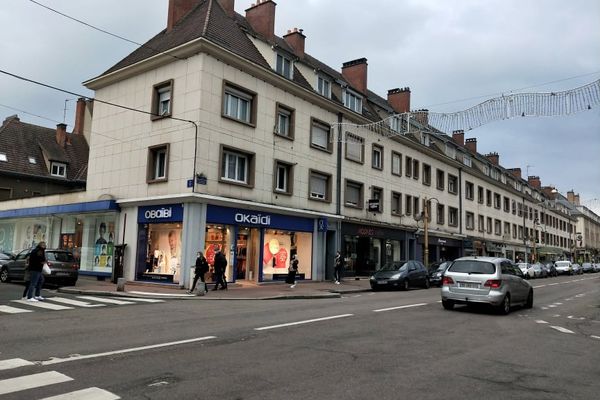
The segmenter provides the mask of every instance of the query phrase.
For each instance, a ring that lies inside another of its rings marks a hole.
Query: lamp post
[[[429,216],[429,206],[431,201],[434,200],[440,202],[435,198],[431,198],[429,199],[425,196],[423,200],[423,209],[424,231],[424,264],[426,268],[428,268],[429,262],[429,246],[428,242]]]

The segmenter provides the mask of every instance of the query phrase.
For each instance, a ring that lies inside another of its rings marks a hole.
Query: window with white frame
[[[223,147],[221,154],[221,166],[220,181],[245,185],[252,185],[253,183],[252,177],[253,165],[253,154],[243,152],[239,150]]]
[[[363,184],[355,181],[346,180],[345,191],[345,205],[351,207],[358,208],[362,208],[363,200]]]
[[[495,219],[494,222],[494,234],[498,236],[501,236],[502,232],[501,229],[502,227],[501,222],[499,219]]]
[[[470,230],[474,230],[474,213],[470,212],[466,212],[465,217],[466,215],[466,229]]]
[[[290,108],[284,106],[278,103],[276,109],[276,114],[277,118],[275,128],[275,134],[288,138],[294,138],[294,110]]]
[[[293,61],[288,57],[280,53],[277,53],[276,58],[276,72],[281,75],[289,79],[292,79]]]
[[[465,184],[465,198],[469,200],[473,200],[474,198],[474,185],[472,182],[466,181]]]
[[[449,174],[448,175],[448,192],[453,194],[457,194],[458,192],[458,179],[456,176]]]
[[[55,162],[51,162],[51,169],[50,173],[52,176],[61,177],[66,177],[66,165],[65,163]]]
[[[347,132],[346,135],[346,158],[359,163],[363,163],[364,157],[364,139],[360,137]]]
[[[358,113],[362,113],[362,97],[356,93],[347,88],[344,91],[343,99],[344,101],[344,106],[349,109]]]
[[[169,144],[161,144],[159,145],[149,147],[148,152],[147,177],[147,182],[150,183],[166,181],[168,178]]]
[[[448,207],[448,225],[451,226],[458,226],[458,209],[453,207]]]
[[[402,194],[397,192],[392,192],[391,210],[391,214],[394,215],[402,215]]]
[[[395,175],[401,176],[402,174],[402,156],[401,154],[394,151],[392,151],[391,162],[392,163],[391,168],[392,174]]]
[[[318,200],[329,201],[329,193],[330,175],[314,171],[311,170],[309,178],[309,198],[314,200]]]
[[[493,168],[491,170],[491,177],[494,179],[499,180],[500,176],[500,172],[497,169]]]
[[[395,132],[401,132],[401,120],[399,116],[393,116],[388,119],[390,129]]]
[[[157,119],[170,116],[172,113],[172,103],[173,81],[171,80],[169,81],[160,83],[154,86],[153,90],[152,113],[152,118]]]
[[[464,154],[463,157],[463,164],[469,167],[473,166],[472,165],[472,161],[469,155]]]
[[[455,159],[456,155],[456,148],[452,145],[448,143],[446,143],[445,148],[445,154],[449,157],[453,159]]]
[[[323,96],[327,98],[331,98],[331,81],[323,76],[319,75],[317,78],[317,92]]]
[[[485,217],[482,215],[478,215],[478,230],[479,232],[483,232],[485,229]]]
[[[223,116],[242,122],[250,124],[254,124],[254,104],[255,94],[227,83],[224,85],[223,104]]]
[[[0,161],[5,162],[9,161],[7,160],[7,156],[6,153],[0,153]]]
[[[421,132],[420,135],[420,141],[424,146],[429,147],[430,145],[430,137],[427,133]]]
[[[383,169],[383,147],[375,144],[373,144],[372,149],[372,168],[378,169],[381,170]]]
[[[483,167],[483,173],[487,176],[491,175],[490,174],[490,170],[489,166],[485,165]]]
[[[293,165],[277,160],[275,162],[275,170],[274,191],[277,193],[288,194],[292,194],[293,178]]]
[[[330,126],[322,122],[313,119],[311,126],[311,147],[331,152],[332,150],[331,136],[331,131]]]

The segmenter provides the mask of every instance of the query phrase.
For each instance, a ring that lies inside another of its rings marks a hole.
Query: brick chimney
[[[410,108],[410,96],[411,92],[409,87],[402,88],[397,88],[388,90],[387,100],[390,105],[396,113],[405,113],[409,112]]]
[[[477,139],[475,138],[467,138],[465,142],[465,147],[470,151],[473,153],[477,153]]]
[[[77,102],[75,114],[75,120],[73,129],[72,134],[83,134],[86,106],[86,102],[85,98],[78,98]]]
[[[426,109],[419,109],[421,110],[413,111],[413,112],[415,120],[419,123],[424,126],[428,126],[428,110]]]
[[[5,125],[12,121],[19,122],[20,120],[17,114],[16,114],[6,117],[2,125],[4,126]]]
[[[464,139],[465,133],[464,135],[464,130],[454,130],[452,134],[452,138],[453,142],[459,145],[464,147],[465,143],[465,137]]]
[[[511,168],[507,170],[515,177],[519,179],[523,178],[522,177],[521,170],[520,168]]]
[[[499,154],[495,152],[493,152],[485,155],[488,160],[494,165],[499,166]]]
[[[270,0],[259,0],[246,10],[246,19],[253,29],[255,31],[263,36],[270,41],[274,41],[275,13],[276,3]]]
[[[283,36],[286,42],[293,48],[296,55],[300,58],[304,58],[305,48],[305,41],[306,37],[305,36],[302,29],[295,28],[292,30],[288,30],[287,34]]]
[[[366,57],[358,59],[343,63],[342,70],[342,75],[352,86],[363,94],[367,94],[367,66],[368,66]]]
[[[64,148],[67,141],[67,136],[66,127],[67,125],[63,123],[59,123],[61,124],[57,124],[56,133],[56,140],[59,145],[60,146]]]
[[[233,17],[235,14],[235,0],[217,0],[217,1],[221,6],[228,16]]]
[[[190,11],[197,5],[202,1],[200,0],[169,0],[168,15],[167,28],[167,32],[170,32],[179,21]]]
[[[541,181],[539,176],[528,176],[528,183],[533,187],[539,189],[541,188]]]
[[[575,194],[573,190],[571,190],[567,192],[567,199],[570,203],[575,204]]]
[[[578,194],[577,193],[574,197],[574,204],[579,206],[580,204],[580,195]]]

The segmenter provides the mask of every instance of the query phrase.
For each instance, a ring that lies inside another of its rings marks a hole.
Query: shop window
[[[173,84],[173,80],[169,80],[169,81],[158,84],[153,87],[152,112],[153,115],[150,117],[154,120],[170,116],[172,115],[172,100]]]
[[[313,200],[317,200],[329,202],[331,201],[331,175],[311,170],[310,169],[309,176],[309,198]]]
[[[274,191],[278,193],[285,194],[293,194],[293,165],[282,161],[276,160],[275,165]]]
[[[222,116],[233,120],[254,126],[256,117],[256,93],[250,91],[234,84],[224,81],[223,88],[223,93]]]
[[[429,186],[431,185],[431,166],[427,164],[423,163],[422,165],[423,171],[423,179],[422,181],[424,185]]]
[[[391,209],[391,213],[392,215],[401,216],[402,214],[402,194],[397,192],[392,192]]]
[[[457,209],[453,207],[448,207],[448,225],[451,226],[458,226],[458,209]]]
[[[54,162],[55,161],[51,162],[51,169],[50,173],[52,176],[59,177],[66,177],[66,163]]]
[[[274,133],[279,136],[281,136],[290,139],[294,139],[294,110],[278,103],[277,102],[276,113],[276,121]]]
[[[253,187],[254,183],[254,161],[255,157],[253,153],[249,153],[239,150],[223,146],[221,147],[221,162],[220,181],[226,183],[237,184],[250,187]]]
[[[357,208],[362,209],[363,207],[363,184],[355,181],[346,180],[345,189],[345,205],[349,207]]]
[[[383,147],[376,144],[373,144],[372,149],[372,167],[375,169],[382,170],[383,168]]]
[[[329,152],[333,152],[333,147],[331,137],[331,127],[326,123],[319,121],[315,119],[312,119],[311,124],[311,147]]]
[[[474,230],[474,213],[470,212],[466,212],[466,229],[470,230]]]
[[[169,144],[162,144],[160,145],[149,147],[148,154],[147,179],[147,183],[163,182],[168,180],[168,172],[169,150]]]
[[[401,154],[394,151],[392,151],[392,158],[391,156],[392,163],[391,168],[393,176],[394,175],[401,176],[402,174],[402,156]]]
[[[262,272],[262,281],[282,280],[286,277],[291,260],[295,255],[298,260],[298,272],[296,276],[297,279],[312,279],[312,234],[307,232],[299,232],[271,229],[267,229],[264,234]]]
[[[364,139],[360,137],[347,132],[346,135],[346,153],[345,155],[346,159],[360,163],[364,163]]]

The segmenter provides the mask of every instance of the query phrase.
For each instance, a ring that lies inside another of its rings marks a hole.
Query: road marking
[[[549,286],[559,285],[561,283],[552,283],[550,284],[547,285]]]
[[[586,318],[584,317],[575,317],[571,315],[567,316],[568,319],[580,320],[584,320]]]
[[[592,335],[590,337],[595,339],[599,339],[600,341],[600,336]]]
[[[558,302],[553,303],[556,305],[561,305],[564,303]]]
[[[0,395],[6,394],[29,389],[55,384],[71,381],[74,379],[55,371],[50,371],[48,372],[38,373],[4,380],[0,380]]]
[[[44,398],[40,400],[117,400],[122,398],[112,393],[102,389],[95,387],[85,389],[63,394],[55,396]]]
[[[552,304],[550,305],[548,305],[548,307],[553,308],[558,307],[556,305]]]
[[[49,360],[36,362],[38,364],[44,366],[73,361],[110,356],[141,351],[146,350],[167,347],[203,341],[216,338],[216,336],[206,336],[197,338],[187,339],[179,341],[163,343],[152,345],[138,347],[118,350],[108,352],[85,355],[75,355],[65,358],[53,358]]]
[[[427,305],[427,303],[416,303],[418,304],[413,304],[400,306],[373,310],[373,312],[381,312],[394,310],[401,309],[416,307]]]
[[[542,288],[548,286],[545,284],[541,284],[543,285],[535,286],[533,287],[537,289],[538,288]]]
[[[547,324],[549,323],[543,320],[536,320],[535,322],[539,324]]]
[[[32,302],[25,300],[14,300],[12,301],[18,303],[23,304],[29,306],[46,309],[53,310],[67,310],[72,309],[74,308],[70,307],[54,304],[43,302],[45,301]]]
[[[125,301],[107,298],[102,297],[90,296],[76,296],[81,299],[88,300],[97,301],[101,303],[105,303],[119,305],[136,304],[133,302],[129,301]]]
[[[58,297],[51,297],[53,298],[48,298],[48,300],[65,304],[67,304],[80,307],[88,308],[105,306],[105,304],[91,304],[86,302],[80,301],[73,299]]]
[[[286,323],[277,325],[255,328],[253,329],[259,331],[273,329],[279,328],[298,325],[329,320],[343,318],[352,316],[355,314],[344,314],[340,315],[326,317],[313,319],[301,321]]]
[[[17,358],[14,359],[0,360],[0,370],[6,370],[21,367],[23,366],[34,365],[34,363],[28,361],[23,359]]]
[[[573,333],[576,333],[572,331],[562,327],[558,326],[549,326],[552,328],[563,333],[575,334]]]
[[[143,292],[141,291],[128,291],[128,293],[134,294],[147,295],[155,297],[196,297],[196,295],[192,294],[188,294],[184,292],[180,293],[182,294],[162,293]]]
[[[3,305],[1,305],[0,308],[0,312],[2,312],[10,314],[24,313],[28,312],[32,312],[32,310],[23,309],[9,306]]]
[[[160,303],[164,302],[164,300],[156,299],[144,298],[140,298],[126,297],[125,299],[128,301],[140,302],[153,303]],[[115,299],[117,299],[119,298],[113,297],[111,298]],[[122,296],[121,299],[123,298]]]
[[[547,310],[550,308],[546,307],[541,307],[542,310]]]

